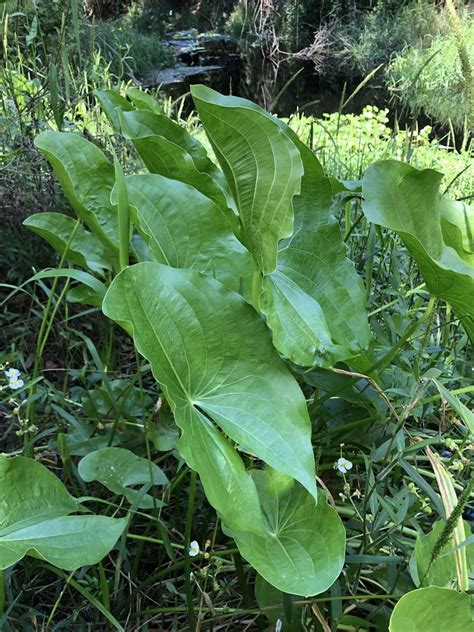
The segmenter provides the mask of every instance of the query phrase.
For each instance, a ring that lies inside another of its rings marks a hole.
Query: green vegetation
[[[388,74],[392,90],[404,105],[417,115],[422,112],[445,124],[449,121],[459,129],[471,130],[474,119],[474,102],[472,98],[474,87],[472,77],[463,67],[459,51],[459,38],[452,29],[434,36],[427,47],[409,47],[395,56],[390,65]],[[474,51],[474,22],[466,18],[462,24],[463,40],[468,51]],[[474,62],[474,57],[471,53],[468,63],[471,67]]]
[[[3,500],[10,517],[0,541],[8,553],[3,562],[8,603],[15,583],[23,581],[16,561],[28,555],[41,559],[22,563],[66,580],[96,624],[107,620],[119,630],[125,616],[158,617],[164,627],[223,621],[231,627],[246,616],[260,617],[258,607],[284,608],[281,619],[328,620],[353,624],[364,620],[383,630],[399,597],[411,594],[421,615],[414,629],[425,629],[425,594],[412,588],[445,585],[447,601],[463,597],[450,586],[466,591],[471,558],[468,527],[460,520],[471,490],[465,456],[474,424],[469,408],[442,384],[456,382],[459,393],[471,393],[473,309],[466,297],[473,294],[472,249],[464,222],[473,214],[470,207],[438,197],[440,176],[433,171],[419,171],[402,162],[381,160],[366,169],[363,181],[345,185],[325,175],[315,155],[284,124],[248,102],[200,87],[192,90],[199,115],[224,172],[210,159],[196,138],[161,113],[160,105],[131,89],[128,100],[109,90],[96,93],[110,121],[134,146],[150,173],[126,176],[93,143],[74,134],[48,131],[37,137],[36,146],[47,157],[81,223],[53,212],[31,216],[25,223],[58,250],[60,268],[37,273],[30,282],[52,281],[50,297],[39,314],[41,324],[33,369],[5,369],[10,393],[5,401],[26,455],[43,454],[42,431],[50,438],[44,447],[56,453],[76,499],[44,467],[36,476],[38,491],[25,489],[20,513],[14,484]],[[103,348],[69,321],[100,310],[131,334],[139,354],[130,363],[127,339],[109,325]],[[125,595],[126,583],[114,579],[114,565],[99,563],[100,593],[91,584],[97,562],[108,552],[145,592],[173,605],[142,609]],[[86,363],[81,369],[73,355],[60,382],[51,382],[41,368],[47,348],[61,344],[63,327]],[[456,414],[446,436],[438,432],[437,390]],[[348,618],[329,600],[329,586],[356,603],[357,613]],[[32,499],[46,494],[41,485],[57,487],[58,500],[40,517]],[[9,477],[24,476],[34,461],[11,456],[2,462]],[[399,234],[408,251],[400,251],[392,233],[365,231],[365,218]],[[53,622],[59,606],[70,608],[63,590],[44,616]],[[154,419],[150,368],[159,384],[159,417]],[[139,578],[149,559],[145,547],[157,548],[149,582]],[[246,586],[253,567],[260,573],[255,603]],[[405,616],[401,601],[392,614],[391,629],[398,630]],[[90,548],[88,531],[101,528],[100,548]],[[202,589],[212,597],[213,609],[195,600]],[[342,209],[346,227],[342,233],[331,212]],[[74,576],[78,565],[88,574],[87,589]],[[290,224],[285,199],[293,200],[294,219]],[[398,580],[379,570],[395,564]],[[20,620],[13,613],[3,620],[15,629]],[[18,365],[23,360],[12,350],[5,359]],[[344,233],[355,263],[354,268],[342,243]],[[14,323],[9,338],[21,349]],[[96,516],[79,514],[85,501]],[[315,466],[320,486],[315,506]],[[355,270],[365,271],[365,289]],[[67,535],[79,528],[84,539]],[[18,290],[7,294],[7,309]],[[343,523],[348,537],[345,561]],[[217,513],[211,515],[203,493]],[[438,480],[439,494],[428,482]],[[289,601],[285,593],[304,596]],[[225,576],[235,583],[226,589]],[[439,518],[431,531],[433,513]]]
[[[102,22],[93,27],[94,45],[108,64],[111,73],[116,77],[130,78],[136,81],[149,81],[153,73],[164,67],[173,66],[174,58],[171,52],[161,40],[157,32],[143,32],[135,26],[135,22],[129,15],[118,20]]]
[[[259,630],[465,632],[474,628],[469,608],[474,563],[473,518],[474,225],[472,151],[468,115],[454,113],[467,105],[469,17],[458,5],[456,42],[418,70],[418,57],[393,78],[399,60],[431,54],[431,46],[449,36],[444,7],[427,2],[266,2],[254,13],[251,3],[215,0],[200,3],[98,0],[45,3],[10,0],[0,5],[3,32],[0,110],[0,325],[0,629],[9,632],[37,630]],[[313,42],[315,26],[325,27],[327,78],[363,74],[386,62],[373,77],[406,83],[404,107],[436,117],[432,125],[399,114],[397,100],[370,105],[369,79],[342,87],[337,111],[310,117],[302,94],[290,116],[277,118],[252,102],[198,84],[171,92],[144,89],[139,80],[171,60],[164,40],[178,27],[194,63],[199,55],[198,31],[231,28],[275,70],[280,63],[323,60],[317,45],[305,56],[294,55]],[[458,77],[458,99],[434,112],[419,89],[436,62],[447,82]]]
[[[418,127],[404,130],[392,128],[389,124],[389,110],[370,105],[365,107],[360,115],[334,113],[326,114],[321,120],[299,114],[294,115],[287,121],[302,140],[313,148],[324,167],[333,175],[344,180],[361,178],[367,167],[376,160],[392,158],[406,161],[419,169],[431,168],[443,172],[445,185],[454,199],[471,199],[474,186],[474,173],[472,169],[471,143],[466,140],[464,149],[458,152],[454,148],[455,139],[449,133],[442,139],[432,138],[432,126]]]

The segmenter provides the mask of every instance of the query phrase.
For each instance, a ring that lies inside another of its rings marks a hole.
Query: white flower
[[[12,377],[9,381],[9,386],[12,390],[16,390],[22,388],[24,385],[24,381],[20,378],[16,377]]]
[[[19,377],[21,373],[18,369],[12,368],[11,368],[6,371],[5,370],[5,375],[8,379],[17,378]]]
[[[352,462],[351,462],[343,457],[342,457],[338,459],[337,464],[337,468],[340,472],[344,474],[348,472],[353,466]]]
[[[198,542],[194,540],[190,543],[190,547],[188,553],[190,557],[194,557],[200,554],[200,548]]]

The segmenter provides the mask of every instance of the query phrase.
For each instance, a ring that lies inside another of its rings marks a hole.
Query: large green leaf
[[[92,233],[84,229],[81,225],[77,225],[77,220],[61,213],[45,212],[29,216],[23,223],[28,228],[43,238],[62,256],[67,246],[66,260],[72,263],[101,274],[105,269],[110,269],[111,265],[107,257],[107,251],[102,242]]]
[[[431,586],[409,592],[400,599],[395,607],[390,620],[389,632],[474,632],[474,622],[471,617],[470,608],[470,600],[468,595],[454,590]]]
[[[183,426],[183,417],[190,412],[208,416],[245,451],[258,457],[276,469],[300,481],[315,496],[314,463],[311,442],[311,428],[304,397],[299,387],[273,348],[268,330],[255,312],[241,297],[210,278],[192,270],[175,269],[155,263],[144,262],[126,269],[115,278],[104,300],[104,313],[133,332],[136,347],[152,364],[155,377],[159,381],[174,412],[178,425]]]
[[[253,470],[252,475],[258,491],[265,529],[262,533],[246,532],[239,532],[224,526],[226,532],[233,536],[238,544],[241,554],[255,566],[263,577],[283,590],[295,594],[313,595],[322,592],[332,585],[342,569],[344,561],[345,535],[344,528],[336,512],[322,499],[315,505],[314,500],[303,487],[289,477],[268,468],[264,471]]]
[[[181,181],[192,186],[211,199],[223,210],[229,208],[235,209],[231,194],[227,189],[223,180],[223,174],[208,160],[203,148],[181,127],[166,117],[158,116],[148,113],[134,111],[120,113],[122,131],[126,137],[132,141],[144,163],[150,172]],[[232,211],[229,219],[235,219]],[[234,220],[233,225],[235,230],[236,224]]]
[[[392,160],[376,162],[368,168],[363,179],[363,211],[369,220],[398,233],[419,266],[429,291],[452,305],[471,338],[474,342],[474,267],[460,257],[458,253],[444,242],[441,223],[439,187],[442,175],[432,170],[419,171],[407,164]]]
[[[146,174],[126,177],[126,182],[130,204],[134,210],[135,222],[149,247],[156,261],[177,268],[193,268],[214,277],[235,291],[241,289],[249,295],[251,286],[252,264],[251,256],[234,235],[226,214],[207,197],[194,188],[184,183],[154,174]]]
[[[459,202],[446,199],[442,199],[440,208],[441,216],[441,224],[443,236],[445,243],[456,251],[460,257],[472,266],[474,266],[474,206],[470,206],[463,202]]]
[[[352,263],[348,258],[339,227],[331,212],[332,198],[332,188],[318,161],[310,149],[292,137],[299,149],[305,170],[301,185],[301,193],[294,200],[295,223],[293,235],[280,243],[276,271],[263,278],[260,306],[273,333],[274,343],[279,351],[297,364],[305,366],[330,366],[337,362],[353,356],[369,346],[370,334],[365,307],[365,291]]]
[[[85,482],[98,481],[114,493],[125,496],[132,505],[141,491],[130,488],[137,485],[165,485],[169,482],[162,470],[154,463],[133,453],[128,449],[113,447],[107,447],[92,452],[81,459],[78,468],[79,475]],[[138,506],[142,508],[152,508],[163,504],[159,501],[154,500],[150,495],[143,494]]]
[[[84,138],[79,134],[47,131],[38,135],[35,140],[35,145],[48,160],[52,166],[66,196],[71,205],[92,232],[114,253],[118,250],[118,220],[116,211],[110,203],[110,196],[115,180],[113,167],[98,147]]]
[[[124,97],[114,90],[95,90],[94,93],[108,119],[115,131],[120,131],[120,121],[118,111],[128,111],[134,109],[132,104]]]
[[[28,555],[45,560],[63,569],[70,570],[99,562],[113,547],[126,525],[127,519],[114,519],[106,516],[86,515],[67,515],[82,510],[79,502],[68,493],[62,482],[46,468],[34,460],[23,457],[7,458],[0,455],[0,569],[6,569]]]
[[[343,566],[345,547],[345,536],[342,524],[336,512],[321,498],[316,506],[313,497],[299,483],[268,468],[263,472],[253,470],[247,473],[241,458],[225,436],[201,412],[188,409],[182,428],[182,434],[178,448],[188,464],[199,473],[206,495],[223,520],[223,529],[234,538],[242,554],[268,582],[284,592],[308,596],[324,592],[336,580]]]
[[[131,112],[120,112],[120,116],[122,125],[122,130],[126,136],[135,140],[152,136],[156,136],[163,137],[171,143],[186,151],[191,157],[198,171],[203,173],[214,172],[215,166],[209,158],[205,149],[199,141],[190,135],[186,129],[173,121],[167,116],[158,114],[145,110],[136,110]]]
[[[344,531],[337,515],[323,500],[315,504],[314,466],[310,436],[310,428],[303,395],[273,348],[268,331],[256,313],[239,295],[226,289],[216,281],[195,271],[172,268],[155,263],[140,263],[121,272],[112,283],[103,305],[105,314],[117,321],[132,335],[139,352],[148,359],[181,429],[179,451],[190,467],[198,472],[208,498],[222,518],[224,527],[235,539],[243,554],[269,582],[286,592],[308,595],[323,591],[335,580],[341,569],[344,553]],[[247,472],[242,459],[229,439],[237,442],[241,450],[261,459],[280,471]]]
[[[292,201],[294,196],[299,193],[303,167],[298,149],[276,120],[255,105],[241,98],[224,96],[202,85],[192,86],[192,95],[207,134],[230,187],[241,219],[243,243],[248,247],[262,273],[267,275],[276,269],[278,241],[289,236],[293,233],[293,216]]]

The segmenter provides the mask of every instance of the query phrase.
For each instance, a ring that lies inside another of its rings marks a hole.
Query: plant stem
[[[118,205],[119,242],[119,266],[122,271],[129,263],[129,250],[130,228],[130,212],[127,189],[125,183],[123,171],[117,158],[114,156],[114,168],[117,187]]]
[[[51,318],[49,318],[53,303],[53,297],[60,277],[54,277],[49,296],[43,316],[37,341],[32,378],[33,382],[38,375],[46,343],[49,337],[55,315],[62,299],[68,286],[67,282],[53,309]],[[35,401],[31,401],[36,393],[36,383],[34,383],[29,390],[28,399],[30,400],[27,406],[26,417],[30,424],[34,422],[36,410]],[[78,219],[66,244],[57,269],[62,269],[64,264],[69,247],[80,224]],[[27,440],[27,436],[25,433],[25,444]]]
[[[191,576],[190,578],[191,568],[191,560],[189,554],[189,550],[191,538],[192,523],[194,510],[194,505],[196,486],[196,472],[191,469],[190,481],[188,493],[188,503],[184,538],[185,542],[184,561],[184,575],[189,628],[190,632],[195,632],[196,628],[196,619],[193,602]]]
[[[423,315],[408,328],[403,335],[387,354],[381,358],[372,366],[366,372],[370,374],[377,370],[385,368],[390,362],[401,350],[408,341],[419,328],[430,316],[436,302],[436,297],[430,297],[428,304]]]

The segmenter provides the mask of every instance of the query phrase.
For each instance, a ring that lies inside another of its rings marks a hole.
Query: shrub
[[[393,59],[388,72],[388,79],[390,88],[403,104],[415,114],[422,112],[445,124],[451,121],[454,126],[461,128],[465,125],[472,106],[470,94],[474,87],[467,85],[468,79],[463,72],[455,33],[450,31],[438,35],[431,40],[429,46],[407,47]],[[467,49],[471,51],[471,64],[474,63],[474,22],[465,17],[461,22]]]
[[[129,17],[114,21],[98,23],[95,28],[96,46],[104,57],[110,64],[111,71],[119,78],[126,76],[142,80],[146,79],[150,72],[173,64],[174,58],[171,52],[156,33],[149,34],[141,32],[132,27],[132,19]]]

